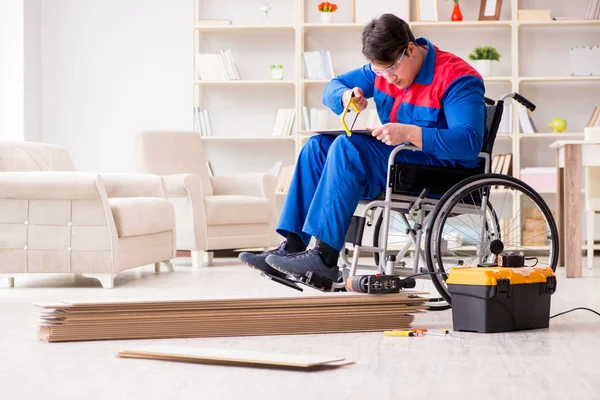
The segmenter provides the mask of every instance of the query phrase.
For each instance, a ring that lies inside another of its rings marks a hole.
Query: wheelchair
[[[293,280],[323,291],[357,290],[356,284],[370,284],[352,278],[365,277],[385,277],[372,282],[378,286],[376,293],[386,293],[384,285],[402,286],[403,280],[414,278],[434,286],[423,291],[431,294],[423,296],[430,310],[443,310],[451,307],[451,296],[445,283],[451,269],[460,266],[495,265],[499,254],[506,252],[524,254],[541,251],[544,256],[534,262],[556,269],[559,249],[557,228],[551,211],[544,199],[532,188],[517,178],[492,172],[491,158],[506,99],[513,99],[533,112],[535,105],[515,91],[504,95],[499,100],[485,99],[487,112],[484,142],[481,153],[482,167],[473,169],[435,167],[395,163],[395,158],[399,151],[421,151],[410,144],[398,145],[388,158],[387,188],[377,199],[359,204],[362,210],[354,215],[345,241],[354,252],[350,260],[348,246],[341,254],[341,276],[337,282],[322,282],[316,277],[309,276]],[[365,252],[373,255],[374,265],[358,264]],[[372,245],[363,244],[368,227],[372,230]],[[357,270],[378,270],[376,275],[357,275]],[[372,293],[366,286],[361,292]],[[528,233],[522,232],[522,227],[526,227]],[[385,280],[386,276],[396,280]]]

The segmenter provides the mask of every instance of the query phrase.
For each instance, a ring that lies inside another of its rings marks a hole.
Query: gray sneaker
[[[337,282],[339,275],[339,266],[329,267],[324,263],[318,250],[313,248],[304,252],[285,255],[272,254],[266,258],[266,262],[275,269],[287,275],[292,275],[296,277],[301,277],[310,271],[333,282]]]
[[[285,240],[280,246],[274,249],[270,250],[257,254],[246,252],[240,253],[238,257],[240,261],[241,261],[250,267],[266,273],[272,275],[282,278],[286,279],[286,274],[276,270],[272,267],[266,262],[266,258],[270,255],[283,256],[290,254],[285,250],[286,246]]]

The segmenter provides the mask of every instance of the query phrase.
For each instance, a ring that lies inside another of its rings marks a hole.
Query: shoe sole
[[[239,260],[244,264],[249,267],[262,273],[269,274],[271,274],[270,273],[260,268],[249,263],[245,261]],[[286,276],[279,276],[279,278],[285,279]],[[284,274],[286,274],[279,270],[276,271]]]

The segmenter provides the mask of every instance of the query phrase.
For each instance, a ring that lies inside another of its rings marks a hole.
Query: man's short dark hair
[[[386,13],[370,21],[365,27],[362,34],[362,53],[368,60],[380,63],[392,63],[400,56],[401,52],[407,48],[409,43],[415,41],[414,35],[405,21],[393,14]]]

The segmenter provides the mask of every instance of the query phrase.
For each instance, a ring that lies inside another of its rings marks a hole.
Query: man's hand
[[[419,126],[397,123],[388,123],[380,127],[376,128],[372,131],[372,136],[373,136],[384,143],[390,146],[395,146],[408,141],[417,147],[422,148],[422,132]]]
[[[367,108],[368,102],[364,95],[363,91],[359,87],[355,87],[344,92],[342,98],[342,103],[344,108],[346,107],[350,98],[352,92],[355,96],[354,101],[360,111],[362,111]]]

